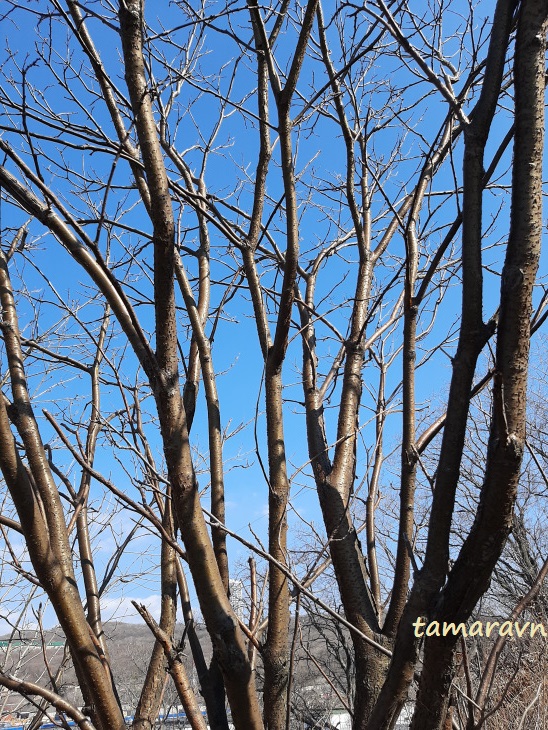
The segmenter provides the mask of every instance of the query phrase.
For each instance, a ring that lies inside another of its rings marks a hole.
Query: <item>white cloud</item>
[[[131,623],[142,623],[142,619],[137,612],[131,602],[134,601],[139,604],[143,604],[154,618],[158,621],[160,617],[161,605],[161,595],[153,594],[145,597],[140,596],[116,597],[101,599],[101,608],[103,621],[107,621],[114,620]]]

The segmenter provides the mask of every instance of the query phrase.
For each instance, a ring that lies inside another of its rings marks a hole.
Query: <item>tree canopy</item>
[[[0,671],[0,685],[65,713],[82,728],[121,729],[125,724],[104,621],[108,600],[145,590],[159,597],[156,621],[139,601],[135,607],[156,637],[132,724],[137,729],[154,727],[169,672],[193,728],[204,728],[202,701],[212,728],[285,730],[310,719],[296,706],[295,663],[301,615],[329,645],[338,636],[350,670],[318,670],[350,713],[354,730],[392,728],[409,696],[414,700],[413,728],[482,727],[489,712],[494,660],[473,688],[469,672],[464,720],[453,690],[463,659],[458,635],[417,637],[415,621],[468,622],[489,586],[513,527],[516,499],[528,490],[524,466],[543,479],[543,428],[526,433],[530,343],[546,320],[546,279],[541,260],[547,5],[540,0],[465,2],[270,3],[174,2],[160,6],[140,0],[19,2],[2,1],[0,168],[2,242],[0,255],[1,355],[0,440],[3,619],[18,630],[45,597],[62,629],[86,707],[85,713],[60,696],[51,666],[43,683]],[[538,594],[546,568],[533,556],[525,571],[526,609]],[[519,555],[532,550],[526,524],[537,501],[515,528]],[[195,689],[178,652],[188,642],[199,681]],[[195,611],[202,617],[213,649],[210,662],[196,631]],[[174,634],[178,604],[185,627],[182,639]]]

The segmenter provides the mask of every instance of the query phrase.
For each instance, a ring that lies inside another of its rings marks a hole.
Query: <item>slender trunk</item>
[[[454,359],[446,419],[430,518],[425,558],[422,570],[415,581],[398,625],[392,658],[386,680],[370,718],[368,730],[389,730],[412,681],[419,656],[419,641],[414,635],[413,622],[420,616],[428,615],[445,581],[448,568],[450,531],[466,431],[470,397],[477,359],[492,331],[482,320],[482,221],[483,155],[501,88],[502,78],[513,18],[514,0],[499,0],[496,7],[482,90],[469,124],[465,129],[465,144],[463,168],[462,316],[458,347]]]
[[[13,396],[8,416],[6,398],[0,393],[0,467],[18,513],[30,558],[39,581],[48,595],[69,643],[75,669],[86,703],[90,708],[93,721],[98,730],[119,729],[124,727],[123,717],[114,692],[108,667],[103,661],[100,646],[87,621],[73,571],[72,556],[63,510],[29,398],[18,321],[5,256],[0,252],[0,294],[2,313],[2,325]],[[10,427],[10,419],[14,424],[24,444],[28,467],[23,463]]]
[[[150,658],[144,683],[136,710],[133,726],[136,730],[151,730],[155,725],[158,715],[166,676],[164,650],[162,642],[157,638]],[[161,572],[161,608],[159,628],[163,635],[172,641],[175,627],[176,614],[177,558],[174,548],[162,539],[160,564]],[[162,524],[168,535],[174,536],[174,528],[170,490],[168,489],[163,508]]]
[[[512,527],[513,513],[525,443],[526,396],[533,289],[539,260],[542,228],[542,166],[544,147],[545,63],[548,10],[545,0],[523,0],[519,15],[514,67],[516,128],[515,132],[510,233],[501,281],[501,296],[491,426],[485,475],[475,521],[445,586],[435,620],[460,622],[467,620],[479,599],[488,588],[492,572]],[[432,638],[427,640],[413,729],[437,730],[441,728],[447,707],[442,695],[452,678],[453,654],[458,637]]]
[[[269,599],[268,628],[264,659],[265,677],[265,726],[271,730],[281,730],[285,727],[287,711],[287,694],[289,678],[289,664],[288,645],[290,614],[289,609],[289,590],[287,578],[283,572],[271,565],[269,569]],[[283,422],[282,384],[280,372],[268,373],[269,368],[267,363],[266,384],[266,404],[270,482],[269,487],[269,554],[279,562],[285,565],[287,561],[287,505],[289,494],[289,481],[287,476]]]
[[[222,675],[217,664],[213,659],[208,669],[205,659],[202,646],[198,637],[191,607],[187,583],[181,562],[177,561],[177,578],[185,628],[189,643],[200,686],[200,691],[203,697],[206,707],[208,722],[211,730],[229,730],[225,701],[225,693]]]
[[[119,9],[120,28],[125,64],[125,74],[152,201],[151,218],[153,226],[156,345],[156,366],[148,372],[157,406],[165,458],[178,522],[205,623],[212,640],[213,652],[223,674],[236,730],[260,730],[263,724],[244,639],[224,586],[201,507],[198,484],[193,465],[184,406],[179,386],[177,330],[174,285],[175,272],[174,255],[174,219],[166,171],[147,84],[143,52],[143,2],[121,2]]]

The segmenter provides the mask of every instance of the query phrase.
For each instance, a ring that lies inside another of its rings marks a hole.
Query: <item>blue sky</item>
[[[46,23],[31,32],[32,23],[22,9],[8,20],[9,36],[0,50],[7,79],[2,82],[1,100],[16,99],[23,65],[29,65],[27,79],[35,91],[30,105],[45,121],[50,106],[58,115],[58,140],[41,139],[48,126],[37,119],[26,119],[41,152],[44,178],[92,237],[114,155],[101,153],[100,127],[114,140],[112,127],[75,40],[54,22],[54,44],[48,48]],[[241,55],[235,40],[211,29],[200,59],[192,66],[195,81],[183,84],[172,119],[171,138],[195,174],[201,169],[203,146],[220,118],[217,91],[233,94],[207,165],[207,188],[231,222],[246,227],[245,217],[227,206],[249,211],[258,144],[253,58]],[[258,411],[257,438],[262,459],[266,465],[264,391],[260,394],[262,363],[249,297],[240,289],[226,306],[216,330],[213,356],[217,373],[223,427],[238,431],[225,445],[227,526],[249,539],[248,524],[261,539],[265,538],[268,491],[255,452],[254,418]],[[369,143],[372,166],[379,170],[394,155],[394,167],[383,179],[384,189],[373,198],[374,242],[383,235],[390,210],[411,188],[427,146],[432,143],[446,112],[446,104],[430,87],[418,82],[414,65],[388,54],[377,58],[361,89],[360,113],[382,126]],[[27,338],[58,331],[60,351],[85,362],[93,356],[85,329],[95,330],[103,306],[88,278],[43,228],[32,222],[25,256],[14,256],[12,274],[20,305],[21,324]],[[294,136],[304,266],[308,265],[322,243],[337,239],[348,227],[349,215],[343,196],[344,146],[329,105],[297,129]],[[108,219],[118,223],[102,233],[98,243],[115,263],[146,331],[153,329],[150,280],[150,224],[136,198],[127,164],[118,160],[106,207]],[[451,372],[450,358],[456,344],[460,295],[458,258],[460,242],[458,234],[444,272],[449,286],[429,335],[420,343],[419,359],[445,338],[444,348],[426,361],[417,373],[417,397],[425,419],[442,407]],[[294,327],[285,367],[287,457],[296,476],[290,524],[296,530],[304,526],[297,513],[321,530],[321,519],[307,461],[300,377],[301,343]],[[117,580],[104,603],[106,614],[115,606],[117,616],[126,616],[127,602],[132,596],[157,607],[157,539],[143,531],[121,564]],[[61,377],[38,361],[28,364],[35,409],[48,408],[62,418],[78,421],[89,413],[89,378],[75,370]],[[345,336],[356,270],[355,238],[348,238],[349,246],[330,259],[318,278],[318,310]],[[485,195],[485,317],[492,315],[498,298],[502,243],[507,239],[509,211],[508,176]],[[457,210],[456,198],[449,196],[438,212],[436,206],[461,177],[462,140],[433,182],[430,216],[426,207],[421,220],[421,265],[436,250]],[[159,466],[161,449],[152,399],[134,357],[114,324],[109,337],[109,358],[121,368],[124,386],[137,387],[145,398],[146,431]],[[116,511],[115,501],[95,485],[91,495],[108,519],[98,514],[99,574],[133,519]],[[134,481],[142,478],[134,458],[103,438],[95,466],[109,479],[138,499]],[[373,410],[379,372],[372,359],[364,367],[364,392],[358,480],[367,477],[374,436]],[[106,67],[123,95],[127,97],[116,34],[92,19],[88,22]],[[230,280],[241,258],[211,225],[214,282]],[[208,451],[204,399],[202,390],[192,438],[201,487],[209,480],[201,455]],[[396,355],[387,377],[387,395],[399,387],[401,323],[384,335],[384,356]],[[315,58],[306,62],[293,115],[325,80]],[[458,3],[445,12],[446,53],[457,63],[461,28]],[[375,288],[380,290],[399,267],[405,246],[397,234],[378,272]],[[103,365],[102,400],[109,414],[124,406],[109,364]],[[331,330],[318,326],[322,373],[327,372],[340,344]],[[1,134],[31,161],[24,135],[10,133],[9,128],[23,123],[8,105]],[[386,454],[397,448],[400,430],[399,395],[396,391],[386,429]],[[382,478],[387,524],[397,481],[397,458],[393,456]],[[277,145],[268,184],[267,218],[282,194]],[[176,204],[185,246],[195,247],[196,219],[192,211]],[[498,115],[485,158],[488,163],[510,124],[510,112],[503,109]],[[163,8],[162,19],[155,19],[151,3],[146,15],[154,30],[181,22],[172,6]],[[2,223],[6,236],[27,217],[4,201]],[[276,51],[282,68],[292,53],[295,32],[289,28],[281,37]],[[231,18],[245,40],[252,40],[247,14],[242,4]],[[284,218],[277,209],[269,229],[276,244],[284,250]],[[185,51],[165,43],[158,48],[170,63],[185,65]],[[335,409],[340,383],[336,385],[327,412],[328,438],[335,440]],[[74,481],[80,476],[69,455],[61,450],[54,457]],[[32,65],[41,53],[53,60],[55,73],[68,79],[68,88],[63,90],[43,61]],[[232,565],[244,562],[248,551],[230,539]],[[476,7],[476,28],[490,15],[493,3],[483,2]],[[335,23],[330,28],[334,63],[340,67],[344,59],[337,49]],[[266,262],[263,277],[264,286],[275,287],[280,283]],[[435,300],[432,296],[421,315],[421,326],[427,327]],[[218,304],[226,289],[220,283],[212,291],[212,309]],[[181,343],[186,351],[188,324],[181,312]],[[160,83],[164,80],[158,58],[149,59]],[[376,321],[382,323],[399,292],[399,288]],[[72,69],[63,65],[67,41],[72,54]],[[508,149],[498,168],[506,172],[512,155]],[[194,260],[183,257],[190,273],[195,272]],[[52,437],[51,429],[43,423],[44,441]],[[380,122],[391,114],[393,118],[385,128]],[[181,30],[181,48],[189,39]],[[226,18],[216,24],[227,31]]]

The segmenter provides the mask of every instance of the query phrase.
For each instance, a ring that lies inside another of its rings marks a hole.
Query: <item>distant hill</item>
[[[340,707],[340,700],[334,697],[332,689],[327,685],[318,667],[329,668],[330,676],[338,679],[338,687],[343,696],[351,692],[353,668],[345,645],[349,638],[345,629],[328,621],[316,623],[302,615],[298,634],[303,640],[305,649],[297,641],[293,701],[302,709],[303,717],[323,706]],[[53,628],[44,632],[45,651],[42,647],[42,638],[37,631],[19,631],[10,639],[10,635],[0,636],[0,667],[16,676],[43,684],[48,684],[46,661],[53,675],[63,666],[57,682],[57,692],[74,705],[81,706],[83,702],[74,671],[59,628]],[[112,621],[104,624],[113,675],[124,711],[130,715],[134,712],[146,673],[154,639],[149,629],[143,624]],[[4,714],[19,709],[34,711],[30,705],[14,694],[2,705],[6,695],[0,690],[0,703]],[[188,642],[182,652],[189,677],[200,697],[198,682]],[[198,625],[196,629],[208,664],[211,657],[211,643],[204,625]],[[168,681],[162,704],[165,710],[180,704],[172,683]],[[174,635],[178,642],[184,631],[184,625],[178,624]],[[260,683],[261,665],[257,669]]]
[[[0,637],[0,665],[4,670],[18,677],[41,683],[45,682],[47,676],[42,646],[42,638],[46,647],[45,654],[51,671],[54,675],[63,663],[65,667],[59,679],[58,692],[73,704],[81,705],[82,701],[75,674],[67,652],[60,627],[44,631],[43,637],[36,631],[28,630],[16,632],[12,637],[8,634]],[[113,621],[104,623],[104,629],[110,654],[111,665],[122,703],[130,710],[135,707],[146,671],[154,639],[148,627],[142,624]],[[197,626],[197,632],[203,647],[207,662],[211,656],[211,645],[205,627]],[[188,645],[184,651],[185,662],[190,676],[194,672]],[[22,704],[20,699],[11,696],[6,709],[14,709]],[[182,637],[184,625],[177,625],[175,635],[177,641]]]

